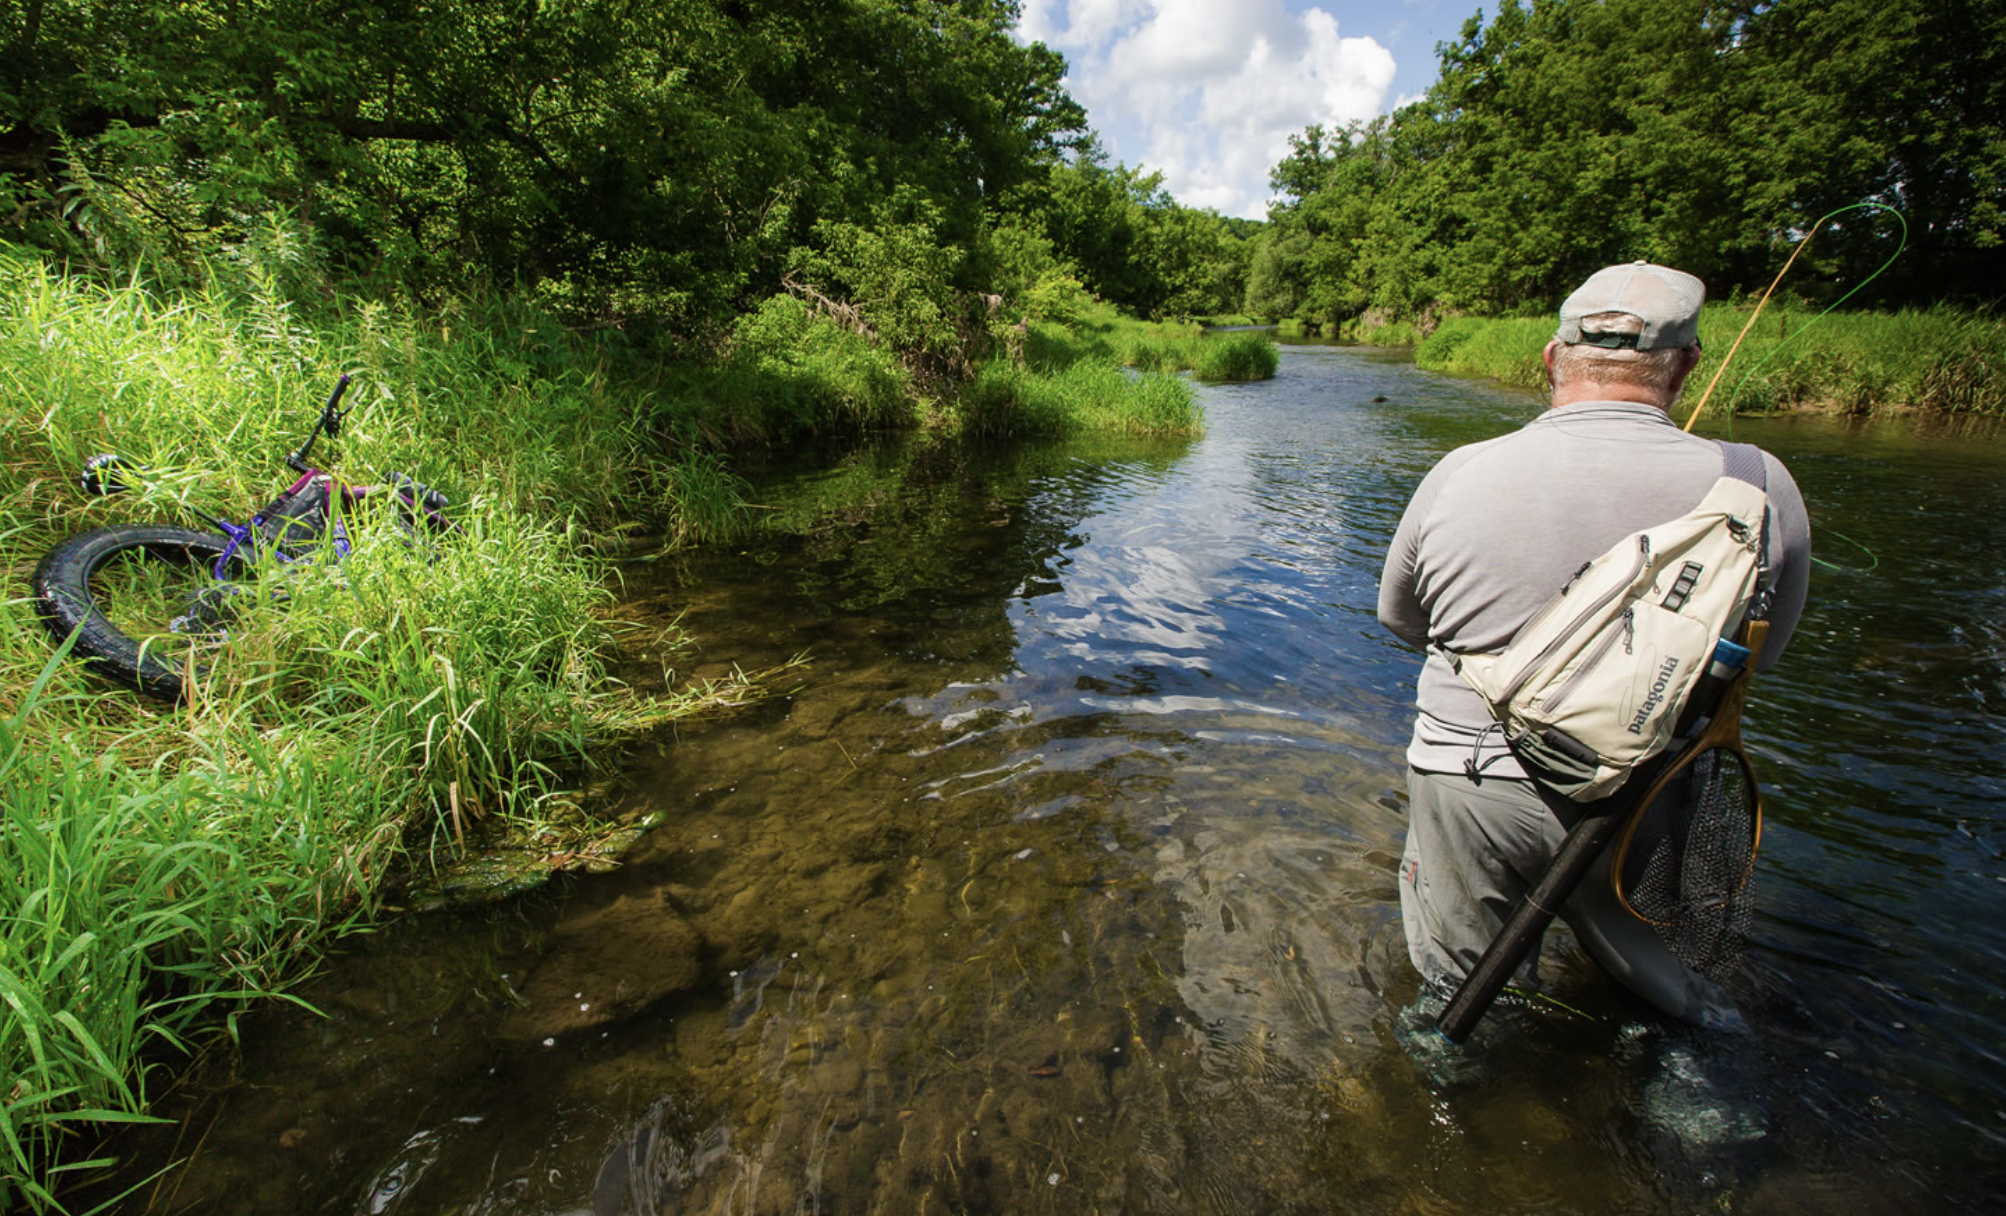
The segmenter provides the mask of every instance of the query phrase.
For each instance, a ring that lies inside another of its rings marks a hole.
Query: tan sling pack
[[[1483,697],[1516,756],[1534,778],[1575,801],[1590,802],[1613,793],[1636,767],[1669,747],[1682,709],[1722,639],[1733,639],[1762,589],[1767,505],[1765,468],[1760,450],[1748,445],[1722,443],[1723,474],[1697,506],[1683,517],[1630,535],[1584,566],[1497,654],[1447,654],[1456,671]]]

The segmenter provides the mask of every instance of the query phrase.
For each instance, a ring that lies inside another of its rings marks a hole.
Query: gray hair
[[[1683,347],[1643,351],[1563,344],[1554,354],[1551,376],[1554,386],[1580,381],[1640,387],[1663,394],[1669,393],[1678,374],[1684,353]],[[1643,323],[1637,318],[1624,313],[1601,313],[1581,319],[1582,329],[1594,332],[1637,332]]]

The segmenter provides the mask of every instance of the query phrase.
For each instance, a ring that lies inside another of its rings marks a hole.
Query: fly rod
[[[1728,352],[1714,372],[1683,429],[1689,433],[1705,410],[1711,395],[1773,294],[1798,257],[1824,225],[1838,216],[1853,210],[1869,209],[1889,212],[1901,227],[1901,238],[1894,253],[1874,272],[1789,336],[1752,368],[1740,383],[1744,383],[1772,357],[1878,277],[1905,249],[1907,234],[1906,222],[1898,210],[1883,203],[1863,202],[1839,208],[1819,218],[1794,248],[1736,337]]]

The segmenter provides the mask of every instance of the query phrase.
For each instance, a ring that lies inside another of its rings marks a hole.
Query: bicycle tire
[[[78,635],[71,651],[93,670],[143,694],[176,703],[185,696],[186,667],[164,662],[107,615],[92,584],[99,572],[120,557],[139,556],[151,561],[200,566],[204,572],[228,549],[229,541],[219,534],[171,525],[112,526],[77,535],[46,554],[33,575],[32,586],[39,613],[59,643],[74,634]],[[190,581],[198,584],[208,575],[201,573]],[[234,556],[234,563],[245,564],[241,556]]]

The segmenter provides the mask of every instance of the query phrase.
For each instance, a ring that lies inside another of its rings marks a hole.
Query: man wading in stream
[[[1397,528],[1383,571],[1377,615],[1401,639],[1430,651],[1419,680],[1416,723],[1409,747],[1410,826],[1400,873],[1401,904],[1410,958],[1426,979],[1455,982],[1473,967],[1527,888],[1539,880],[1580,806],[1532,782],[1506,745],[1482,699],[1454,671],[1441,652],[1498,652],[1578,569],[1627,535],[1679,517],[1694,508],[1722,474],[1722,450],[1712,441],[1684,433],[1668,416],[1701,352],[1696,332],[1704,285],[1684,272],[1641,263],[1599,270],[1561,305],[1559,330],[1542,354],[1552,391],[1552,407],[1517,432],[1450,452],[1422,481]],[[1739,1020],[1723,992],[1676,960],[1648,925],[1626,912],[1611,891],[1606,854],[1560,912],[1593,958],[1631,989],[1670,1014],[1712,1026]],[[1808,583],[1809,530],[1801,495],[1782,464],[1766,453],[1769,575],[1773,591],[1768,638],[1754,665],[1765,670],[1777,660],[1801,615]]]

